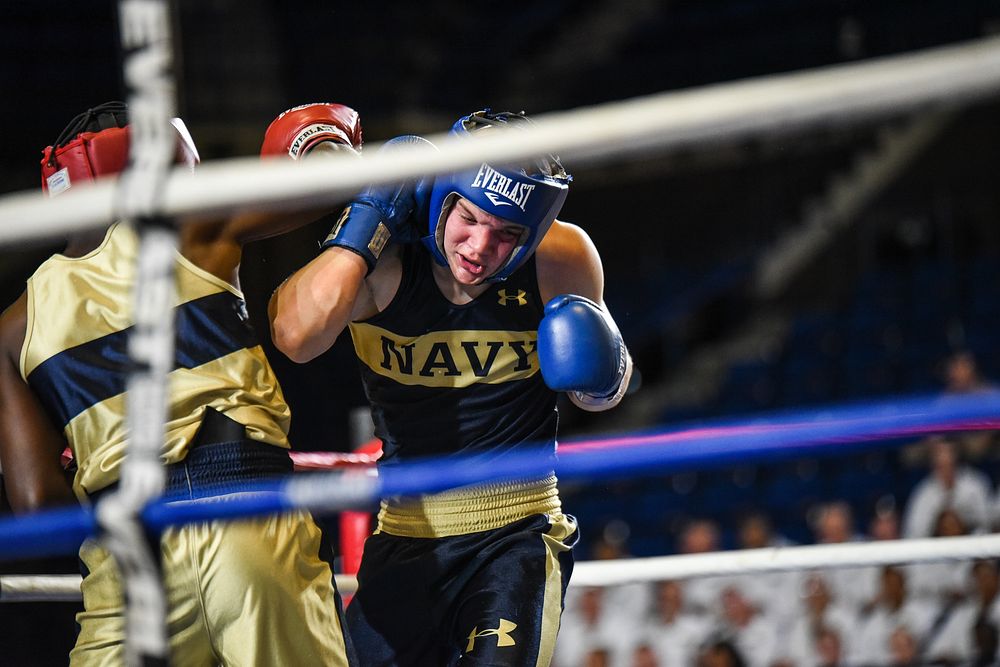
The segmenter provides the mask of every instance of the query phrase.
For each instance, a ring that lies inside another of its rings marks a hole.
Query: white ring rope
[[[969,560],[1000,557],[1000,534],[782,547],[614,560],[582,561],[575,563],[570,585],[576,587],[604,587],[631,583],[762,572],[804,570],[824,570],[853,567]],[[39,600],[79,600],[81,578],[77,575],[0,575],[0,602]],[[336,574],[336,583],[341,594],[352,594],[357,588],[356,578],[350,575]]]
[[[0,575],[0,602],[20,602],[43,601],[53,602],[68,601],[78,601],[82,599],[80,588],[82,579],[80,575]]]
[[[971,536],[795,546],[630,559],[578,562],[574,567],[571,583],[576,586],[612,586],[626,583],[760,572],[813,569],[830,569],[903,563],[922,563],[1000,557],[1000,535],[977,535]]]
[[[39,601],[56,602],[61,601],[76,602],[82,600],[81,589],[82,576],[74,574],[64,574],[62,575],[0,575],[0,603],[9,602],[24,602]],[[357,589],[357,580],[353,575],[335,574],[336,588],[341,595],[352,595]]]
[[[541,153],[556,152],[580,165],[645,150],[662,149],[768,133],[788,132],[819,123],[839,123],[912,110],[931,103],[956,104],[1000,93],[1000,36],[967,43],[857,63],[655,95],[574,110],[536,115],[534,127],[484,136],[475,142],[457,141],[444,135],[428,135],[440,151],[417,148],[377,156],[372,149],[362,161],[341,155],[307,164],[254,158],[223,160],[201,166],[196,175],[176,168],[168,181],[163,201],[163,214],[177,218],[193,214],[224,214],[255,207],[285,208],[337,204],[368,184],[393,182],[421,175],[452,171],[485,162],[513,161]],[[114,217],[114,183],[102,183],[69,191],[51,201],[35,192],[17,193],[0,198],[0,245],[103,226]]]

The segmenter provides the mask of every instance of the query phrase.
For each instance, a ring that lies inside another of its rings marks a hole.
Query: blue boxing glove
[[[596,303],[582,296],[565,294],[554,297],[545,305],[543,318],[539,325],[537,350],[541,372],[547,386],[556,391],[568,391],[570,400],[580,408],[590,411],[602,411],[617,405],[627,389],[632,370],[632,362],[619,330],[610,315]]]
[[[365,259],[370,274],[382,252],[389,243],[407,243],[419,240],[421,234],[416,225],[420,212],[426,210],[432,178],[401,183],[370,186],[354,197],[322,244],[322,248],[337,246],[348,248]],[[387,141],[378,152],[383,153],[416,146],[434,146],[428,140],[412,135],[404,135]]]

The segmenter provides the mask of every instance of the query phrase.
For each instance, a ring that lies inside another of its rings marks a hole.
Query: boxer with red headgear
[[[11,506],[18,512],[74,501],[92,503],[117,485],[127,437],[124,393],[138,238],[130,226],[114,222],[96,238],[89,234],[72,239],[64,252],[47,259],[28,280],[25,293],[0,316],[0,456]],[[278,381],[249,324],[236,276],[244,243],[294,228],[287,219],[270,213],[237,215],[223,220],[191,222],[180,227],[176,266],[176,357],[169,378],[170,394],[162,458],[167,467],[167,493],[192,498],[292,470],[287,436],[290,414]],[[167,597],[171,656],[175,664],[351,664],[331,568],[321,555],[322,534],[310,515],[304,512],[241,522],[216,522],[167,530],[161,538],[161,560]],[[111,102],[78,115],[43,154],[43,187],[51,196],[86,182],[120,173],[127,164],[129,132],[125,105]],[[70,659],[74,665],[119,664],[123,661],[124,623],[121,585],[112,558],[96,542],[86,541],[79,552],[87,572],[83,582],[84,611],[77,616],[80,632]],[[331,140],[360,149],[361,131],[356,112],[337,104],[344,116],[328,119]],[[183,123],[176,119],[178,163],[194,166],[199,156]],[[78,466],[69,486],[65,480],[59,456],[68,445]],[[314,142],[300,152],[316,149]]]
[[[75,183],[93,181],[100,177],[116,175],[126,168],[129,155],[129,133],[126,104],[122,102],[108,102],[89,109],[75,117],[63,131],[52,145],[45,148],[41,164],[43,191],[51,195],[56,195],[70,188]],[[177,133],[177,163],[187,165],[193,169],[200,161],[199,154],[191,136],[182,120],[174,117],[170,122]]]
[[[501,457],[533,446],[555,457],[557,392],[564,391],[584,410],[603,410],[618,404],[628,386],[632,360],[602,298],[604,279],[600,258],[588,235],[579,227],[557,220],[571,180],[556,157],[546,156],[517,165],[483,163],[470,170],[407,183],[371,186],[354,198],[325,242],[323,252],[283,284],[272,296],[269,311],[274,342],[292,359],[304,362],[322,353],[349,327],[379,436],[383,442],[383,465],[442,455]],[[348,610],[348,626],[359,654],[371,665],[549,665],[577,535],[575,519],[562,513],[554,474],[406,499],[383,499],[378,531],[366,541],[357,592]],[[461,141],[475,141],[482,131],[516,131],[529,123],[523,114],[482,111],[460,118],[451,131]],[[426,143],[406,136],[397,143]]]

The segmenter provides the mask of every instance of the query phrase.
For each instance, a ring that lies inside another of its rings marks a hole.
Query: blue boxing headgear
[[[504,265],[487,279],[492,282],[505,280],[531,256],[558,214],[566,198],[571,180],[556,156],[549,155],[521,166],[498,166],[485,163],[468,171],[443,175],[436,178],[431,192],[429,214],[429,235],[422,240],[440,265],[448,266],[443,246],[445,219],[456,198],[465,198],[486,212],[524,227],[525,231]],[[487,109],[460,118],[452,127],[451,134],[464,137],[482,128],[531,123],[524,113],[494,113]]]

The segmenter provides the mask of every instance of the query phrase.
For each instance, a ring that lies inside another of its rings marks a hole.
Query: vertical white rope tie
[[[148,534],[141,520],[141,511],[150,500],[162,495],[166,475],[160,457],[164,439],[168,400],[168,376],[174,360],[174,260],[178,234],[168,219],[162,217],[163,194],[176,149],[176,134],[169,121],[175,115],[169,0],[120,0],[119,5],[125,81],[129,91],[130,162],[118,181],[116,214],[136,228],[139,242],[133,299],[134,325],[128,337],[129,368],[126,385],[126,415],[129,438],[126,456],[121,468],[119,489],[99,503],[96,512],[104,543],[119,565],[125,597],[125,662],[131,667],[166,665],[169,661],[169,644],[166,624],[167,604],[160,573],[158,536]]]

